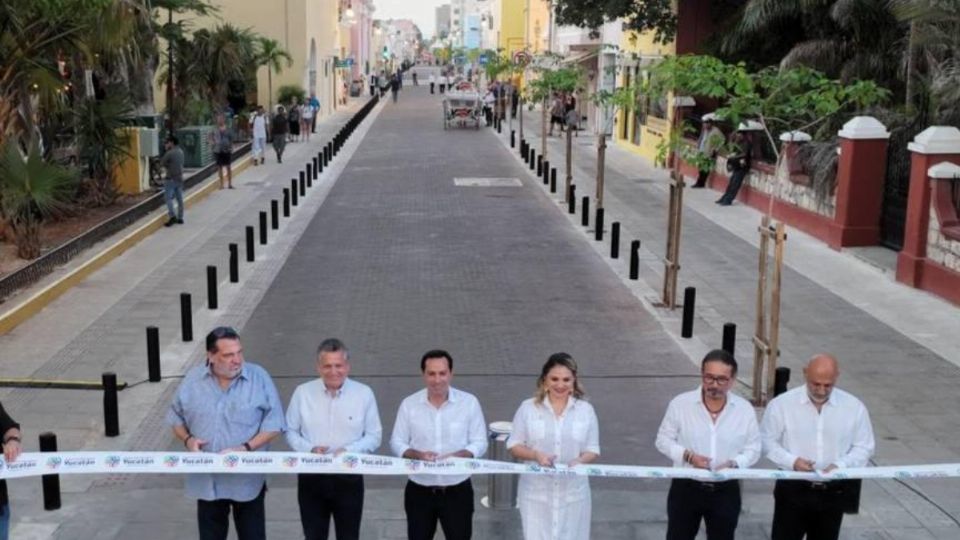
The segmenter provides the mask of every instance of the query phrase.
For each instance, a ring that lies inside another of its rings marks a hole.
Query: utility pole
[[[172,135],[174,131],[174,82],[176,78],[176,72],[174,68],[173,51],[175,41],[172,36],[173,29],[172,8],[168,8],[168,48],[167,52],[168,70],[167,93],[168,135]]]

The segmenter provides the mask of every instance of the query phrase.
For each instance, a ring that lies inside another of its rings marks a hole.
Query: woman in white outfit
[[[514,458],[545,467],[554,467],[562,464],[570,467],[594,461],[600,455],[598,421],[593,407],[584,400],[584,392],[577,378],[577,366],[572,357],[565,353],[555,353],[549,357],[542,369],[535,396],[523,402],[516,413],[507,446]],[[522,475],[519,481],[518,500],[525,540],[590,540],[591,496],[588,478],[583,476],[561,478],[549,475]]]

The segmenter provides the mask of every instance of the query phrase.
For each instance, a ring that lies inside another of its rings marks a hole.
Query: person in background
[[[215,131],[210,134],[210,139],[215,156],[220,185],[220,189],[224,189],[224,169],[226,169],[226,187],[232,190],[232,169],[231,165],[232,161],[233,133],[227,128],[225,117],[222,113],[217,116],[217,126]]]
[[[716,115],[709,113],[702,116],[702,127],[698,142],[698,152],[702,157],[709,158],[712,163],[715,159],[718,151],[722,145],[724,140],[724,136],[721,130],[716,126]],[[691,188],[704,188],[712,170],[712,166],[710,170],[699,170],[697,181]]]
[[[276,155],[278,163],[282,163],[282,157],[286,144],[289,127],[289,123],[285,109],[282,105],[278,105],[276,112],[271,121],[271,126],[272,142]]]
[[[311,92],[311,95],[308,104],[312,111],[311,132],[316,134],[316,122],[319,115],[320,109],[320,103],[314,92]]]
[[[308,102],[301,107],[301,131],[303,140],[309,142],[312,129],[315,117],[315,111],[313,106]]]
[[[253,165],[264,164],[265,147],[267,136],[267,119],[262,106],[258,106],[254,114],[251,124],[252,151],[253,161]]]
[[[160,164],[164,169],[166,174],[164,182],[164,197],[168,212],[168,220],[164,226],[169,227],[175,224],[183,224],[184,207],[183,196],[184,181],[183,174],[183,169],[185,157],[183,151],[178,145],[178,140],[176,136],[170,134],[165,141],[165,153],[160,159]]]
[[[600,455],[598,420],[591,404],[585,400],[585,394],[578,380],[577,365],[571,356],[563,352],[552,354],[542,368],[534,397],[524,401],[513,417],[513,430],[507,442],[508,450],[516,459],[540,466],[553,468],[560,464],[571,467],[592,462]],[[522,475],[519,481],[518,501],[525,540],[589,540],[592,508],[589,482],[586,476],[572,476],[561,478],[556,476]]]
[[[752,138],[746,124],[741,123],[732,138],[732,143],[735,149],[727,159],[727,170],[731,173],[728,186],[723,195],[715,202],[722,206],[730,206],[736,198],[746,176],[750,170],[754,151]]]
[[[291,142],[298,142],[300,139],[300,130],[301,108],[298,98],[293,98],[292,104],[287,112],[287,117],[289,129],[288,130],[289,135],[287,139]]]

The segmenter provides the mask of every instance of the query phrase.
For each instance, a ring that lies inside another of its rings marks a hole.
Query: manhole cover
[[[460,178],[454,178],[454,185],[460,187],[519,187],[523,185],[518,178],[478,177],[462,177]]]

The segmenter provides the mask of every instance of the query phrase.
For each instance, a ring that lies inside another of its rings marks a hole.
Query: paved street
[[[698,287],[697,341],[693,344],[678,341],[676,316],[650,309],[642,288],[657,288],[655,253],[662,251],[664,194],[656,170],[638,169],[636,157],[610,149],[607,214],[624,223],[624,248],[635,234],[647,247],[643,283],[627,282],[621,269],[566,214],[495,133],[488,129],[442,130],[439,96],[406,84],[398,102],[379,105],[283,226],[257,254],[256,264],[241,263],[241,284],[225,283],[227,243],[243,243],[243,232],[347,117],[344,111],[319,126],[315,142],[294,145],[282,164],[248,169],[238,180],[237,193],[218,193],[189,210],[185,226],[158,232],[0,341],[6,376],[93,379],[111,369],[131,383],[145,379],[144,326],[161,326],[165,382],[138,385],[121,392],[121,438],[103,439],[99,393],[55,390],[0,390],[0,401],[24,425],[31,450],[38,431],[57,431],[62,449],[179,449],[161,420],[182,372],[203,358],[200,343],[179,344],[177,294],[192,291],[198,337],[215,324],[236,324],[243,336],[247,359],[262,364],[275,376],[285,404],[296,385],[313,377],[314,350],[323,337],[338,336],[352,348],[354,377],[374,387],[387,441],[400,399],[422,386],[417,363],[425,349],[448,348],[456,359],[454,385],[478,395],[488,421],[509,419],[521,401],[532,394],[539,367],[549,354],[563,349],[578,359],[585,386],[600,419],[603,463],[666,464],[652,445],[656,428],[670,396],[698,385],[694,361],[706,343],[719,344],[719,324],[734,320],[741,330],[738,352],[747,374],[756,247],[713,219],[707,193],[691,194],[685,227],[682,284]],[[841,385],[864,397],[874,417],[881,463],[960,461],[960,414],[952,409],[960,368],[825,285],[814,276],[791,266],[785,275],[784,362],[795,368],[814,351],[834,351],[845,364]],[[64,509],[43,512],[37,479],[12,481],[13,538],[60,539],[182,538],[195,536],[193,503],[182,496],[180,477],[117,476],[63,477]],[[861,515],[848,517],[843,538],[958,538],[960,529],[952,518],[905,486],[891,482],[865,482]],[[665,527],[666,482],[593,481],[594,510],[593,539],[662,538]],[[368,479],[363,538],[404,538],[401,478]],[[270,478],[268,531],[271,538],[297,538],[300,532],[293,478]],[[773,502],[770,483],[748,483],[738,539],[767,539]],[[517,512],[487,510],[477,506],[476,538],[520,538]],[[915,484],[948,511],[960,516],[960,490],[954,481]],[[221,309],[206,311],[203,268],[209,263],[220,266]],[[592,193],[589,139],[577,144],[579,195]],[[517,179],[514,186],[458,185],[457,178]],[[734,207],[743,220],[757,220],[752,210]],[[478,498],[486,492],[484,479],[475,480]],[[797,369],[791,385],[802,383]]]

